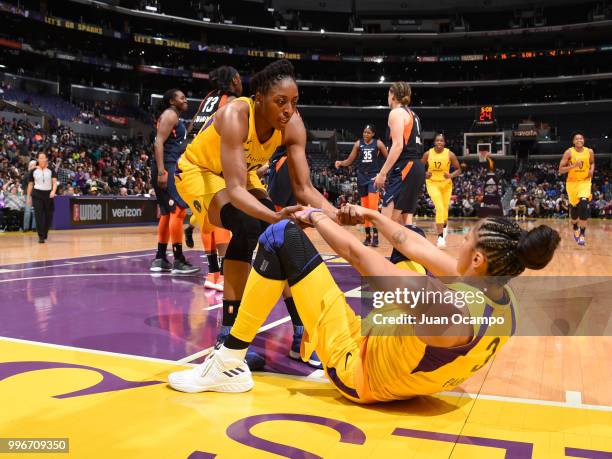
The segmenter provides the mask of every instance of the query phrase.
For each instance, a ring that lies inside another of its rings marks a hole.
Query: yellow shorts
[[[570,204],[570,205],[575,206],[579,204],[581,198],[585,198],[589,200],[592,198],[591,189],[592,187],[590,178],[589,180],[571,181],[566,182],[566,188]]]
[[[208,211],[211,201],[218,192],[226,188],[226,184],[223,177],[208,170],[192,164],[183,157],[178,160],[178,169],[180,172],[175,178],[176,188],[181,197],[189,206],[197,220],[200,228],[207,232],[211,232],[214,228],[208,218]],[[255,171],[248,171],[247,182],[247,189],[265,189]]]
[[[448,212],[453,188],[452,181],[450,180],[440,181],[426,180],[426,185],[427,191],[435,207],[435,220],[437,224],[444,224],[448,219]]]
[[[310,356],[315,349],[324,367],[328,378],[345,397],[358,403],[370,403],[374,401],[368,397],[369,392],[362,365],[365,340],[361,333],[361,319],[349,306],[342,291],[338,287],[324,263],[318,266],[303,279],[291,287],[291,292],[305,328],[305,333],[302,341],[301,356]]]

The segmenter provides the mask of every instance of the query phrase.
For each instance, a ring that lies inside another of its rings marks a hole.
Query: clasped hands
[[[279,219],[289,219],[298,223],[304,227],[313,227],[317,220],[317,214],[330,216],[319,209],[308,206],[297,205],[287,207],[278,212]],[[347,204],[341,208],[336,210],[335,215],[335,222],[341,225],[347,225],[351,226],[364,223],[366,214],[369,210],[357,205]]]

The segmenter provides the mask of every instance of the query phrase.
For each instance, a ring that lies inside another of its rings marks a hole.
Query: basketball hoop
[[[479,163],[483,163],[487,162],[487,158],[489,157],[491,150],[491,144],[489,143],[481,143],[477,144],[477,152],[479,159]]]

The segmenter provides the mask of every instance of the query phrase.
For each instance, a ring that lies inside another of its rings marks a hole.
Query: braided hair
[[[254,75],[251,79],[250,83],[251,93],[254,94],[258,93],[265,94],[272,86],[286,78],[288,78],[295,81],[295,73],[293,65],[287,59],[282,59],[273,62],[268,65],[262,70]]]
[[[229,66],[222,66],[217,68],[210,72],[209,76],[211,85],[215,89],[217,89],[225,93],[233,93],[232,88],[232,81],[239,72],[233,67]]]
[[[477,239],[476,248],[481,250],[485,253],[487,260],[487,275],[509,278],[515,277],[522,273],[526,268],[538,270],[544,268],[551,260],[560,241],[559,233],[546,225],[541,225],[527,232],[521,229],[517,223],[500,217],[484,218],[477,228]]]
[[[411,88],[409,84],[405,82],[399,81],[401,82],[396,82],[392,84],[389,90],[395,97],[395,99],[403,105],[408,105],[411,101]]]

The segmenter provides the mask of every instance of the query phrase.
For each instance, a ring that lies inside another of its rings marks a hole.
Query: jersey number
[[[371,162],[372,160],[372,152],[370,151],[364,151],[363,156],[362,162]]]
[[[471,372],[475,372],[479,370],[484,367],[495,353],[500,343],[500,339],[501,338],[497,337],[487,346],[487,350],[491,350],[490,354],[489,354],[485,360],[482,365],[477,365],[472,368]]]
[[[434,161],[434,165],[435,169],[441,169],[442,162],[438,162]]]
[[[203,108],[203,112],[208,113],[212,112],[219,99],[219,97],[213,97],[206,102]]]
[[[421,132],[420,121],[418,117],[414,115],[414,120],[416,124],[417,130],[415,137],[415,142],[420,145],[422,144],[420,133],[421,135]]]

